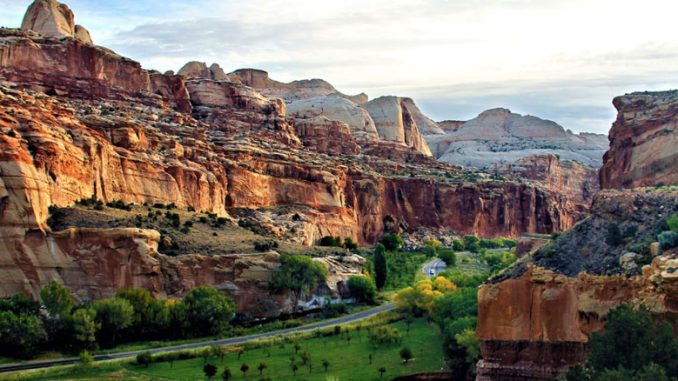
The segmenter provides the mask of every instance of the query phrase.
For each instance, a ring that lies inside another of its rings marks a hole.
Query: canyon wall
[[[678,184],[678,133],[678,91],[666,91],[664,92],[638,92],[614,98],[613,104],[618,111],[617,118],[609,132],[610,148],[604,157],[604,164],[600,172],[601,188],[632,188],[646,186]]]

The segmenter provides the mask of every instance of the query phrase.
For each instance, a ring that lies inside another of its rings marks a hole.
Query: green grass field
[[[301,350],[311,354],[312,371],[307,365],[302,365],[300,357],[296,355],[296,363],[300,366],[295,377],[290,366],[290,359],[295,353],[294,344],[276,345],[268,347],[270,358],[265,348],[260,348],[247,350],[238,362],[236,353],[231,353],[222,361],[213,357],[209,361],[219,368],[218,374],[214,379],[221,379],[220,375],[225,366],[230,368],[233,375],[232,380],[257,380],[268,377],[272,380],[311,380],[325,381],[330,376],[342,381],[353,380],[380,380],[379,367],[385,367],[386,371],[383,379],[389,379],[395,376],[427,371],[436,371],[444,368],[441,338],[437,326],[420,319],[411,324],[409,336],[403,322],[391,323],[404,334],[403,343],[387,346],[375,347],[368,341],[366,329],[351,332],[352,339],[349,345],[345,335],[300,340]],[[147,368],[130,363],[120,364],[101,364],[86,368],[79,367],[55,371],[49,370],[31,374],[27,373],[21,380],[196,380],[206,379],[202,370],[203,359],[198,358],[188,360],[176,361],[172,367],[167,363],[154,363]],[[409,347],[415,356],[407,365],[403,364],[399,356],[399,350],[405,346]],[[257,368],[260,362],[264,362],[269,366],[260,377]],[[245,377],[240,370],[242,363],[247,363],[250,368]],[[331,363],[326,373],[322,363],[326,359]],[[369,364],[368,356],[373,353],[373,363]]]

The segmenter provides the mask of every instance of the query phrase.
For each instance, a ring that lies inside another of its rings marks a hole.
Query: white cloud
[[[162,70],[176,69],[191,59],[220,63],[225,69],[256,67],[268,70],[274,78],[285,81],[313,77],[324,78],[346,93],[365,91],[372,97],[387,94],[414,96],[434,118],[463,118],[474,115],[493,102],[503,102],[492,106],[516,106],[523,112],[553,119],[574,130],[584,129],[606,131],[613,119],[603,126],[587,126],[614,115],[610,99],[621,92],[677,86],[678,76],[671,74],[678,63],[678,42],[675,38],[674,18],[678,11],[678,2],[671,0],[464,0],[364,0],[320,1],[316,0],[184,1],[100,1],[74,0],[68,4],[76,11],[76,21],[88,27],[97,42],[140,61],[146,67]],[[28,1],[0,0],[0,5],[27,5]]]

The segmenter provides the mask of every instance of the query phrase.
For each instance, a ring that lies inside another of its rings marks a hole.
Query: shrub
[[[666,224],[670,230],[674,232],[678,232],[678,213],[676,213],[666,218]]]
[[[365,276],[351,276],[348,281],[348,287],[351,295],[359,301],[368,303],[373,305],[376,301],[376,287],[372,281]]]
[[[379,242],[384,246],[386,250],[391,251],[397,251],[401,249],[404,244],[403,240],[398,234],[394,233],[390,233],[383,236]]]
[[[453,250],[456,251],[464,251],[465,249],[464,243],[460,240],[456,239],[452,241],[453,245]]]
[[[480,249],[480,240],[477,236],[473,235],[468,235],[464,236],[464,245],[465,249],[471,252],[477,253]]]
[[[142,352],[136,356],[136,363],[139,365],[143,365],[147,368],[153,361],[152,353],[148,352]]]
[[[409,347],[405,347],[401,349],[399,353],[400,357],[405,363],[406,364],[412,359],[413,355],[412,351]]]
[[[448,267],[452,267],[456,266],[457,260],[456,254],[455,254],[453,250],[445,248],[443,248],[438,250],[438,256],[441,260],[445,262]]]
[[[132,210],[132,206],[131,204],[127,204],[120,200],[116,200],[106,203],[106,206],[112,208],[130,211]]]
[[[620,245],[624,242],[622,234],[618,224],[616,223],[612,223],[608,226],[606,238],[606,243],[610,246],[616,247]]]
[[[319,244],[320,246],[331,247],[340,247],[342,246],[342,242],[340,237],[325,236],[320,239]]]
[[[254,248],[256,251],[263,252],[270,251],[279,247],[279,245],[277,241],[272,240],[268,240],[266,241],[256,241],[254,244]]]
[[[353,241],[351,237],[347,237],[344,241],[343,246],[345,248],[348,250],[353,252],[357,250],[358,248],[358,244]]]
[[[79,357],[81,364],[87,366],[93,363],[94,359],[90,352],[87,351],[87,350],[83,350],[85,351],[80,352]]]
[[[658,240],[662,249],[665,250],[673,248],[678,246],[678,232],[674,231],[664,231],[657,236]]]

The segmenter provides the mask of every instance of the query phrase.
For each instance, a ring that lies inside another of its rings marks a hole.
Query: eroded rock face
[[[450,122],[445,124],[445,135],[427,135],[426,139],[435,157],[439,160],[447,163],[484,168],[511,163],[528,156],[551,154],[556,154],[565,160],[574,160],[597,169],[602,163],[601,157],[607,148],[606,136],[587,133],[577,135],[553,122],[532,116],[516,114],[507,109],[498,108],[485,111],[476,118],[466,122]]]
[[[297,119],[295,123],[295,130],[297,135],[301,140],[305,146],[320,152],[350,155],[359,154],[361,150],[348,124],[323,117],[318,116],[313,118]]]
[[[525,157],[512,164],[500,168],[499,172],[507,176],[521,178],[539,182],[553,193],[564,195],[571,204],[571,208],[579,208],[582,213],[587,212],[595,195],[599,189],[597,170],[575,161],[561,160],[557,155],[538,155]]]
[[[379,138],[374,122],[367,111],[349,100],[336,94],[318,97],[301,99],[287,104],[287,116],[300,120],[311,118],[323,117],[333,121],[343,122],[349,126],[352,134],[359,140],[375,140]]]
[[[209,79],[219,81],[226,80],[234,82],[239,82],[239,78],[227,75],[219,65],[215,63],[208,67],[205,62],[191,61],[183,66],[177,73],[179,75],[187,79]]]
[[[83,27],[74,23],[74,14],[66,4],[62,4],[54,0],[35,0],[28,8],[21,25],[21,29],[26,31],[30,30],[48,37],[72,37],[86,44],[92,44],[92,40],[88,31]]]
[[[600,172],[600,180],[602,188],[630,188],[660,184],[678,184],[678,123],[678,91],[667,91],[665,92],[649,92],[635,93],[615,98],[613,103],[618,111],[617,119],[610,130],[610,147],[604,158],[604,164]]]
[[[171,106],[183,112],[190,112],[189,96],[182,81],[177,76],[168,76],[143,70],[138,62],[122,57],[107,49],[82,44],[74,40],[68,39],[60,41],[40,37],[16,30],[6,29],[0,31],[0,75],[4,80],[16,83],[22,88],[40,91],[45,93],[82,99],[95,99],[106,98],[119,100],[133,98],[146,105]]]
[[[478,294],[479,302],[477,335],[481,343],[482,359],[478,364],[478,380],[554,379],[571,365],[585,361],[588,341],[592,334],[603,329],[607,312],[621,304],[644,305],[659,319],[674,319],[677,313],[678,288],[673,270],[678,264],[678,252],[669,250],[663,253],[653,252],[650,244],[662,229],[664,215],[678,212],[678,192],[599,192],[592,206],[592,215],[552,242],[531,253],[526,262],[519,263],[481,287]],[[633,231],[628,240],[618,245],[610,245],[606,240],[609,227],[614,223],[624,232]],[[645,251],[643,255],[627,255],[634,249]]]
[[[368,102],[364,106],[374,121],[376,127],[381,140],[400,143],[414,148],[427,156],[431,156],[431,152],[426,142],[421,135],[419,128],[410,110],[414,104],[409,99],[405,99],[392,96],[378,98]]]

